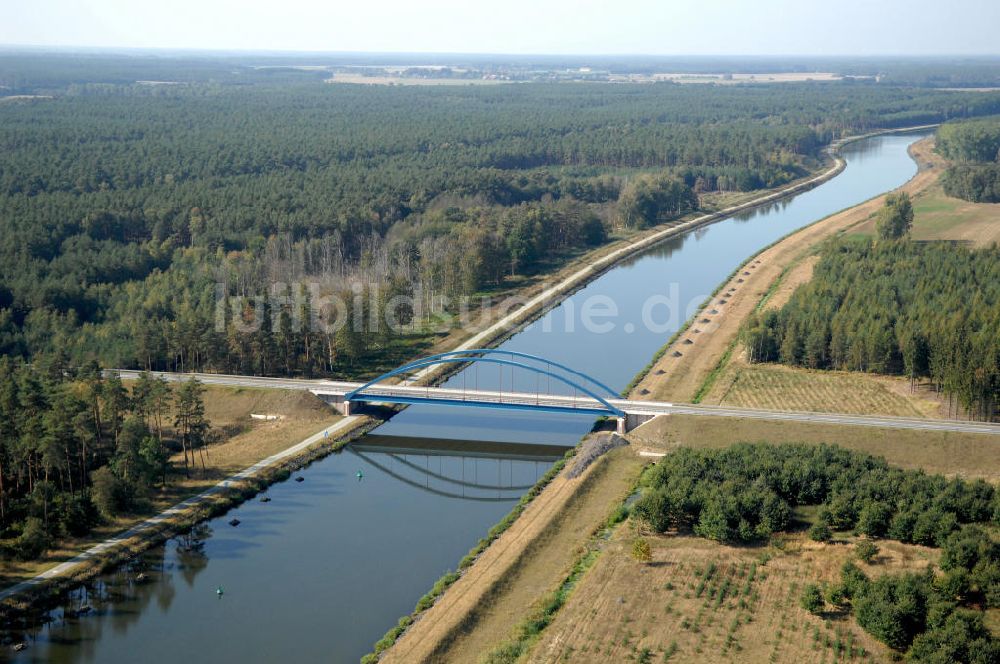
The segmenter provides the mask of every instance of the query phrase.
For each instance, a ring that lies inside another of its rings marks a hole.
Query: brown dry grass
[[[643,462],[627,449],[617,449],[595,462],[581,477],[570,480],[563,474],[554,479],[505,533],[493,543],[433,607],[424,613],[383,657],[382,662],[475,662],[480,655],[505,638],[539,598],[558,584],[591,534],[606,519],[609,510],[630,488]]]
[[[305,392],[205,386],[206,413],[215,433],[221,440],[207,448],[204,471],[198,464],[189,480],[183,477],[183,458],[179,453],[171,458],[174,470],[167,488],[155,490],[151,497],[151,506],[147,513],[116,519],[95,529],[86,537],[65,539],[41,559],[29,562],[0,561],[0,586],[5,587],[32,577],[74,557],[91,547],[135,525],[152,514],[159,512],[207,489],[222,479],[290,446],[334,423],[340,416],[314,396]],[[282,419],[271,422],[252,422],[250,413],[282,414]]]
[[[768,308],[780,308],[787,303],[798,286],[811,280],[815,267],[819,260],[819,256],[814,254],[807,256],[790,266],[772,289],[765,297],[760,306]]]
[[[696,315],[691,330],[681,336],[633,391],[632,398],[685,402],[692,400],[736,339],[743,321],[756,309],[763,298],[776,288],[772,301],[780,302],[782,297],[788,298],[795,285],[811,275],[811,269],[792,267],[814,254],[816,246],[823,240],[865,222],[882,206],[884,197],[877,198],[822,220],[794,234],[756,256],[726,284],[704,309]],[[931,140],[925,139],[913,145],[910,151],[921,167],[917,175],[901,188],[913,194],[923,190],[936,181],[938,171],[928,166],[934,158]],[[788,281],[786,286],[774,286],[783,273]],[[682,350],[681,357],[673,357],[673,350]],[[692,339],[693,345],[684,344],[685,339]],[[710,314],[711,309],[719,310],[720,314]],[[639,396],[642,390],[649,390],[645,396]],[[709,319],[706,325],[698,321]]]
[[[206,386],[205,403],[207,416],[216,431],[223,437],[219,443],[209,446],[208,453],[211,478],[216,479],[241,470],[306,438],[335,422],[340,416],[326,404],[308,392],[249,388],[228,388],[217,386]],[[279,415],[281,419],[273,421],[257,421],[250,418],[251,413]],[[176,455],[172,460],[176,468],[183,465],[182,457]]]
[[[906,469],[922,469],[928,472],[971,479],[980,478],[995,482],[1000,481],[1000,435],[903,430],[815,423],[783,422],[730,418],[678,415],[658,418],[636,429],[628,435],[636,447],[667,453],[678,446],[721,448],[740,442],[748,442],[834,444],[850,449],[884,457],[890,464]]]
[[[908,417],[941,417],[942,402],[938,395],[925,388],[909,392],[909,379],[839,371],[809,370],[774,364],[748,364],[742,355],[732,359],[702,402],[709,404],[776,410],[784,409],[803,411],[857,414],[875,414]]]
[[[786,536],[781,547],[731,547],[689,536],[645,536],[652,546],[652,563],[643,564],[630,557],[630,545],[635,526],[630,524],[620,527],[592,569],[588,571],[526,660],[537,663],[636,661],[647,648],[650,661],[749,662],[806,662],[833,661],[837,640],[846,648],[854,647],[854,659],[873,661],[888,661],[889,651],[843,615],[813,616],[801,608],[798,600],[805,583],[835,580],[844,561],[853,554],[850,543],[816,544],[799,535]],[[885,542],[876,565],[861,565],[870,576],[924,568],[937,557],[932,549]]]

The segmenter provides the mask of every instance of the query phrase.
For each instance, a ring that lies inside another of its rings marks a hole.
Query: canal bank
[[[406,618],[407,630],[397,629],[377,645],[375,652],[386,654],[379,659],[369,657],[370,661],[403,662],[452,662],[473,661],[510,636],[520,622],[539,608],[535,605],[567,574],[567,568],[577,562],[576,556],[564,556],[563,566],[552,566],[554,552],[549,551],[544,566],[538,558],[533,561],[535,576],[531,601],[507,602],[507,611],[502,610],[504,592],[509,594],[523,582],[518,576],[525,575],[523,565],[533,548],[540,548],[538,533],[548,529],[553,516],[545,518],[529,512],[484,555],[482,565],[477,561],[431,610],[418,611]],[[707,311],[703,310],[693,314],[625,388],[635,398],[643,399],[641,386],[665,362],[664,357],[677,339]],[[600,528],[605,515],[601,512],[578,518],[571,533],[557,534],[577,549],[586,541],[579,534]],[[782,242],[784,235],[739,264],[712,294],[713,299],[728,281],[735,278],[757,256]],[[568,480],[562,474],[541,496],[555,501],[547,495],[567,491],[560,483]],[[618,473],[628,474],[634,470],[619,458],[605,461],[618,466]],[[824,216],[788,235],[819,226],[831,216]],[[548,587],[537,579],[547,571]],[[616,501],[607,501],[602,505],[605,513]],[[638,467],[641,463],[633,454],[631,462]],[[880,199],[881,193],[868,201]]]
[[[325,431],[226,479],[203,493],[192,496],[162,513],[141,522],[119,535],[96,545],[32,578],[0,590],[0,611],[9,617],[29,605],[79,583],[212,515],[220,513],[254,495],[273,481],[277,474],[295,468],[341,448],[379,423],[363,416]],[[804,179],[778,191],[717,211],[640,233],[633,237],[596,250],[556,273],[557,284],[545,286],[521,306],[470,338],[446,350],[460,350],[498,345],[557,305],[568,296],[622,261],[672,237],[738,213],[745,213],[820,185],[841,172],[846,164],[839,156],[839,150],[849,143],[886,132],[875,132],[838,140],[823,150],[833,165],[818,175]],[[456,372],[456,367],[438,366],[426,368],[413,377],[416,384],[436,384]],[[914,127],[895,131],[917,131],[928,127]]]
[[[137,590],[127,578],[111,578],[113,595],[133,593],[132,605],[146,603],[169,586],[170,601],[165,608],[130,606],[127,620],[111,599],[84,622],[55,612],[55,622],[37,629],[37,646],[55,661],[77,661],[81,640],[104,661],[123,661],[130,645],[158,640],[163,629],[193,633],[189,643],[171,646],[230,657],[243,655],[250,661],[267,661],[267,657],[290,652],[309,661],[322,652],[344,662],[359,654],[437,578],[449,561],[457,560],[488,526],[510,511],[518,496],[483,503],[479,494],[450,499],[394,484],[377,467],[364,467],[364,482],[346,482],[353,472],[345,452],[313,464],[303,485],[282,485],[274,490],[283,498],[265,507],[249,503],[237,511],[247,528],[231,529],[216,520],[205,526],[215,534],[199,541],[205,566],[191,565],[191,546],[170,544],[157,561],[163,575],[185,584],[152,582]],[[697,233],[668,238],[663,246],[623,262],[623,270],[609,270],[570,299],[595,293],[620,293],[625,319],[635,313],[635,300],[661,289],[666,276],[675,276],[698,302],[747,254],[747,220],[704,227]],[[664,341],[661,333],[644,332],[628,337],[546,334],[543,325],[529,325],[503,347],[529,350],[585,369],[617,387],[623,386]],[[497,418],[494,414],[450,418],[446,426],[440,411],[412,407],[383,426],[386,433],[474,439],[494,436],[525,442],[540,440],[572,446],[590,426],[590,421]],[[538,479],[524,462],[497,457],[453,464],[457,476],[520,474],[519,487]],[[870,189],[893,184],[876,176],[885,169],[894,177],[899,154],[892,150],[890,162],[861,175],[858,191],[841,191],[823,204],[838,210]],[[750,237],[765,243],[802,219],[779,220],[787,205],[756,217]],[[706,248],[713,260],[687,254],[725,224],[730,246]],[[213,587],[207,579],[227,580],[225,603],[204,606],[202,592]],[[209,643],[199,635],[213,616],[225,638]],[[266,634],[302,634],[295,643],[260,643]],[[622,350],[612,358],[593,354],[596,342],[609,342]],[[234,586],[243,597],[235,608],[230,600]],[[441,463],[441,457],[424,457],[421,464]],[[385,454],[383,460],[397,464],[399,455]],[[392,557],[406,550],[404,566]],[[103,624],[118,626],[111,631],[98,629]],[[84,593],[70,601],[88,601]],[[322,616],[310,609],[322,605]],[[276,593],[286,588],[291,597]]]
[[[255,495],[281,475],[337,450],[378,425],[378,421],[362,415],[327,429],[220,482],[215,486],[139,523],[118,535],[92,546],[78,555],[31,578],[0,590],[0,620],[8,620],[29,607],[80,583],[211,516],[221,513]],[[704,214],[660,229],[652,229],[625,240],[597,249],[558,272],[556,285],[542,287],[540,292],[498,321],[447,351],[493,346],[502,342],[561,302],[565,298],[626,258],[639,253],[665,239],[740,212],[752,210],[819,185],[840,173],[845,167],[837,152],[843,145],[875,134],[840,139],[823,150],[834,163],[824,172],[767,195],[708,214]],[[457,372],[455,367],[438,365],[414,374],[413,383],[435,384]]]

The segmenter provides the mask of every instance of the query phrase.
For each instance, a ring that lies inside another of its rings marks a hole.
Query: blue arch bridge
[[[514,351],[491,349],[469,349],[446,352],[414,360],[365,383],[324,381],[309,390],[336,408],[344,415],[354,415],[363,404],[430,404],[450,406],[604,416],[617,419],[619,433],[624,433],[638,425],[670,410],[672,404],[623,400],[617,392],[598,380],[568,366],[537,356]],[[478,371],[461,373],[461,384],[442,387],[414,384],[418,380],[426,378],[431,372],[460,367],[464,364],[486,368],[497,387],[479,390]],[[524,389],[526,383],[535,389]]]

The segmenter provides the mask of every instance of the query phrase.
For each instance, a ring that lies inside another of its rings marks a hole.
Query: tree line
[[[1000,116],[968,122],[950,123],[939,128],[937,136],[937,151],[955,163],[950,165],[941,177],[942,186],[948,195],[974,202],[987,203],[1000,203]]]
[[[203,471],[210,424],[205,415],[202,386],[194,379],[173,389],[167,382],[144,373],[128,389],[116,375],[105,376],[94,364],[73,371],[56,355],[31,364],[0,356],[0,540],[3,555],[23,559],[38,558],[57,538],[82,536],[103,520],[146,510],[156,488],[165,486],[172,478],[171,456],[175,450],[183,452],[183,473],[188,477],[200,462]]]
[[[253,352],[229,352],[221,342],[231,331],[215,329],[215,293],[220,281],[232,296],[262,295],[258,274],[319,283],[324,293],[408,291],[459,296],[487,292],[631,228],[642,228],[698,208],[699,196],[715,191],[747,191],[784,184],[815,169],[821,148],[844,133],[1000,111],[1000,96],[845,85],[762,87],[531,85],[427,89],[303,84],[279,78],[248,84],[190,82],[180,86],[79,86],[49,99],[0,107],[0,353],[27,357],[63,349],[76,365],[96,359],[106,366],[231,370],[248,364],[277,372],[350,373],[375,361],[383,366],[429,338],[416,326],[412,335],[322,335],[297,344],[296,357],[279,361],[247,360],[269,342],[256,338]]]
[[[993,486],[981,480],[972,482],[892,468],[882,459],[832,446],[743,444],[720,450],[697,450],[686,447],[665,457],[644,479],[644,491],[633,511],[656,531],[686,530],[709,539],[730,543],[756,544],[789,527],[792,508],[802,505],[819,505],[820,522],[835,530],[852,530],[870,537],[887,537],[909,543],[940,546],[965,523],[1000,522],[1000,496]]]
[[[950,244],[882,241],[876,243],[848,240],[825,245],[811,280],[797,289],[785,306],[750,316],[742,336],[751,362],[779,361],[786,364],[821,369],[838,369],[907,375],[912,381],[928,378],[947,395],[953,413],[963,409],[969,416],[991,421],[996,416],[1000,385],[1000,247],[972,249]]]

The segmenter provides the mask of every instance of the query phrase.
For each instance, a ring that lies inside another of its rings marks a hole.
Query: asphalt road
[[[676,414],[875,427],[879,428],[990,434],[1000,436],[1000,424],[995,424],[957,420],[943,420],[793,411],[780,411],[646,401],[607,399],[610,404],[628,413],[660,415]],[[402,385],[387,385],[372,388],[366,393],[385,395],[389,401],[393,397],[434,399],[436,403],[451,401],[462,402],[509,403],[529,406],[534,405],[587,410],[600,406],[595,400],[586,396],[573,397],[569,396]],[[205,384],[252,388],[306,390],[321,394],[342,394],[363,385],[355,382],[238,376],[215,374],[181,374],[153,372],[171,381],[181,381],[196,377]],[[138,377],[137,371],[117,371],[123,379]]]

